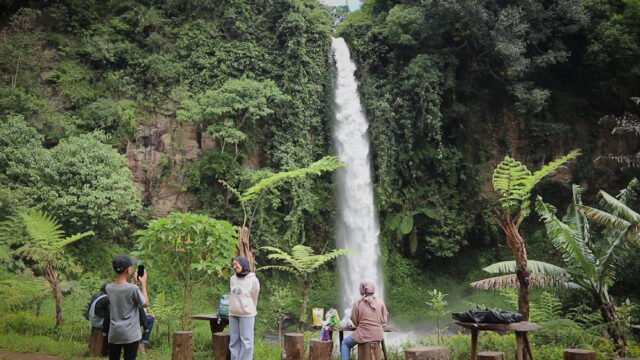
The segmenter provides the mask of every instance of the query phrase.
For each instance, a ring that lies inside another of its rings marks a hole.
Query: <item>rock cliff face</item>
[[[145,124],[138,127],[136,138],[128,141],[126,152],[129,167],[133,174],[135,182],[142,192],[145,206],[149,207],[154,217],[163,216],[174,210],[185,211],[189,210],[192,203],[192,197],[186,190],[186,170],[189,163],[195,160],[201,152],[216,147],[214,139],[208,134],[201,131],[196,124],[177,124],[172,113],[155,113]]]

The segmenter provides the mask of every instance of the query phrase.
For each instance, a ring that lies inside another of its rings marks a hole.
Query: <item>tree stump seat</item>
[[[213,337],[213,342],[214,360],[230,360],[230,352],[229,348],[230,342],[230,334],[225,332],[217,332],[212,335]]]
[[[106,356],[107,342],[107,337],[103,333],[103,329],[96,328],[92,328],[91,335],[89,341],[89,357],[101,357]]]
[[[449,360],[450,356],[450,352],[448,347],[440,346],[418,346],[420,347],[415,347],[405,350],[405,360]]]
[[[300,333],[286,333],[284,336],[284,340],[285,360],[303,360],[305,351],[304,350],[304,335]]]
[[[596,360],[596,354],[595,352],[591,350],[577,349],[565,349],[563,353],[563,360]]]
[[[484,352],[479,352],[477,355],[477,360],[504,360],[504,356],[505,356],[503,352],[483,351]]]
[[[358,360],[381,360],[382,358],[381,353],[382,349],[381,342],[377,341],[373,341],[375,342],[360,343],[357,345],[358,349]]]
[[[331,360],[332,358],[333,342],[331,341],[311,340],[309,354],[309,360]]]
[[[194,345],[194,341],[193,332],[189,331],[176,331],[173,338],[174,342],[173,345],[172,360],[193,360]]]

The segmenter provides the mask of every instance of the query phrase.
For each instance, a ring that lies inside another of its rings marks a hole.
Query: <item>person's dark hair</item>
[[[239,263],[242,267],[242,271],[240,273],[236,273],[236,276],[240,277],[244,277],[251,272],[251,268],[250,265],[249,260],[243,257],[237,257],[232,260],[232,264],[234,260],[235,261]]]

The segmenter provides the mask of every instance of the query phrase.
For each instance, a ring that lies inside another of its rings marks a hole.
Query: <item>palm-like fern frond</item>
[[[520,162],[507,155],[495,168],[492,178],[493,189],[500,194],[500,201],[503,207],[509,208],[515,205],[518,205],[528,196],[525,192],[527,179],[531,178],[531,172]]]
[[[288,265],[272,266],[265,266],[260,268],[260,270],[271,269],[283,270],[281,266],[293,268],[297,272],[301,274],[308,274],[312,272],[321,265],[340,256],[349,254],[352,250],[344,249],[337,249],[325,254],[314,254],[312,248],[300,244],[295,246],[292,248],[291,255],[278,248],[267,246],[260,248],[271,252],[267,257],[272,260],[279,260],[284,262]]]
[[[513,211],[516,207],[526,217],[529,212],[530,198],[533,188],[545,177],[555,172],[565,164],[580,155],[580,150],[574,150],[569,153],[545,165],[540,169],[532,174],[525,165],[506,155],[501,163],[497,165],[492,177],[492,183],[494,188],[500,195],[500,201],[503,207]]]
[[[333,171],[345,165],[334,156],[327,156],[313,163],[307,167],[284,172],[276,173],[260,181],[246,190],[242,193],[241,201],[246,202],[255,198],[260,192],[284,180],[302,177],[311,174],[319,175],[324,172]]]
[[[554,173],[568,162],[578,157],[581,153],[580,149],[576,149],[559,158],[554,160],[547,164],[537,171],[533,173],[532,177],[528,180],[526,184],[527,186],[525,190],[530,194],[534,186],[545,177]]]
[[[54,217],[36,209],[29,209],[19,213],[18,215],[22,220],[29,236],[43,247],[53,250],[54,245],[63,239],[64,233],[61,226]]]

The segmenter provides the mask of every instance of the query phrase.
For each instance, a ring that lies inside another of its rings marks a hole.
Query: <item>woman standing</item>
[[[232,262],[232,267],[235,273],[230,280],[229,320],[230,332],[230,347],[231,360],[253,360],[255,318],[257,314],[257,305],[260,288],[259,280],[251,270],[249,261],[243,257],[236,257]]]

